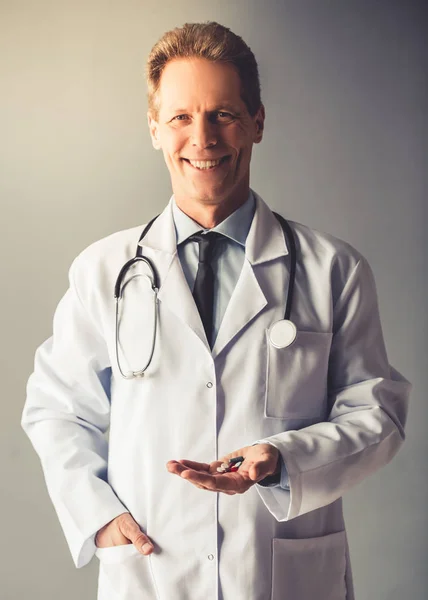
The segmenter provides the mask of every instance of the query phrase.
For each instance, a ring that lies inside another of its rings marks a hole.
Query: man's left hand
[[[229,495],[242,494],[259,481],[272,474],[278,473],[280,469],[280,455],[278,449],[272,445],[263,443],[244,447],[224,456],[219,460],[208,464],[184,459],[177,461],[172,459],[165,464],[169,472],[180,476],[201,489],[216,492],[222,492]],[[243,456],[244,460],[237,471],[228,473],[221,473],[216,470],[222,463],[239,456]]]

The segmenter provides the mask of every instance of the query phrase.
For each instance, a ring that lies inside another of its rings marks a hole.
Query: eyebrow
[[[234,113],[239,115],[240,111],[238,110],[232,105],[228,103],[223,103],[225,104],[220,104],[215,107],[211,110],[205,111],[209,113],[219,111],[223,110],[221,109],[226,109]],[[172,107],[170,107],[169,110],[174,113],[184,113],[188,112],[187,109],[183,108],[175,109]]]

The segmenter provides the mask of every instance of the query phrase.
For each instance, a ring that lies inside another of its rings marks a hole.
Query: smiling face
[[[253,143],[258,143],[262,140],[264,117],[263,104],[255,116],[251,117],[240,95],[240,79],[236,70],[231,64],[217,63],[201,58],[181,58],[168,61],[162,73],[159,90],[159,113],[157,122],[148,111],[148,122],[153,145],[157,149],[162,149],[166,163],[170,173],[173,191],[177,204],[181,207],[191,207],[208,208],[216,214],[234,212],[249,196],[249,169]],[[190,161],[205,161],[222,159],[219,165],[212,168],[201,169],[205,164],[192,165]]]

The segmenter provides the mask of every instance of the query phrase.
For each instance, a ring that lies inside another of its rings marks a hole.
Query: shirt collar
[[[245,248],[245,243],[255,211],[255,200],[251,188],[246,202],[219,224],[209,230],[202,227],[178,207],[173,195],[172,211],[176,234],[177,246],[198,231],[215,231],[227,237],[240,244]]]

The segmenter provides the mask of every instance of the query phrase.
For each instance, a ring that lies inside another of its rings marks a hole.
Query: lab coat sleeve
[[[290,490],[283,489],[279,486],[268,488],[255,484],[256,489],[268,509],[278,521],[286,521],[332,503],[347,491],[391,461],[404,441],[409,396],[412,386],[388,361],[381,326],[375,282],[371,268],[366,259],[362,256],[353,269],[333,307],[333,333],[329,359],[327,420],[296,430],[291,430],[257,441],[273,443],[280,451],[288,471]]]
[[[115,517],[129,511],[120,501],[107,481],[108,442],[105,436],[110,420],[110,367],[105,342],[80,301],[74,280],[77,258],[72,263],[69,273],[70,286],[58,304],[53,321],[53,335],[36,350],[33,372],[30,376],[27,385],[27,395],[22,417],[21,425],[29,438],[40,459],[49,495],[52,501],[77,568],[83,567],[91,560],[96,548],[94,541],[96,532]]]

